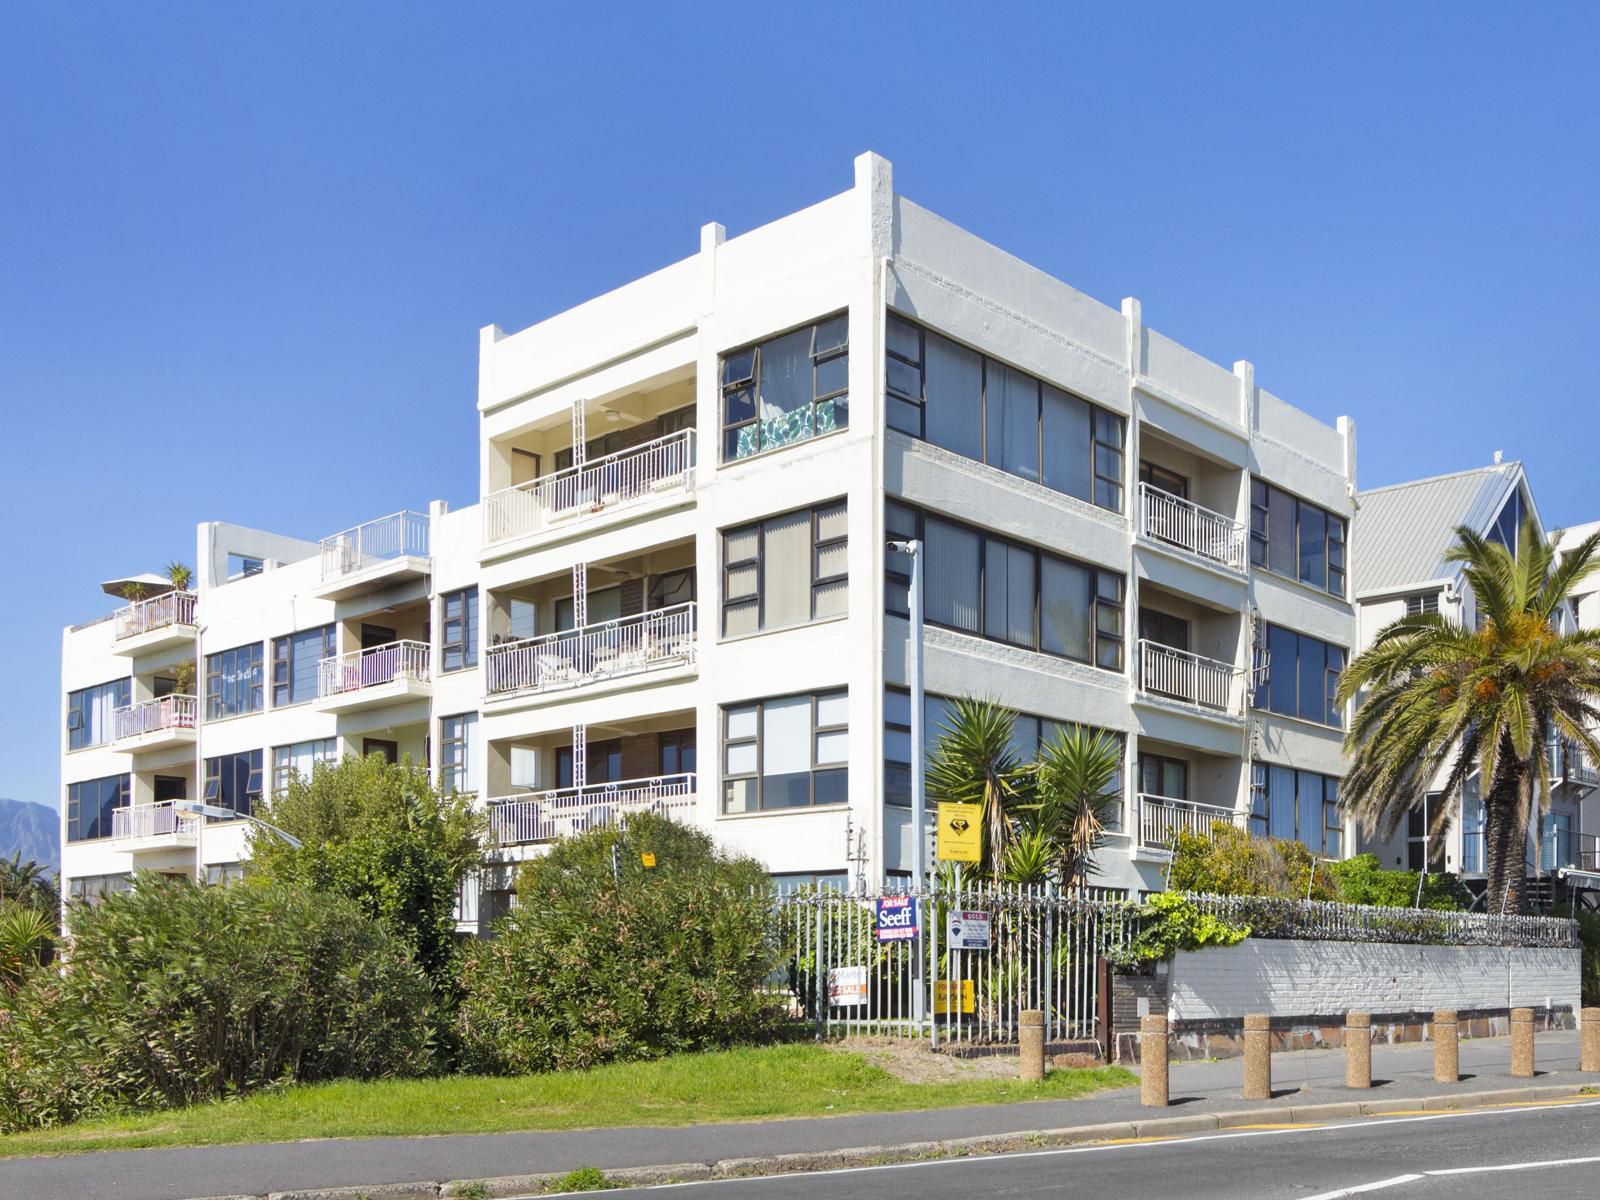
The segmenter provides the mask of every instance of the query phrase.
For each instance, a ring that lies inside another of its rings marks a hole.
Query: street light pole
[[[252,815],[239,813],[231,809],[189,800],[175,800],[171,802],[174,809],[196,814],[202,817],[232,820],[245,820],[270,832],[295,850],[302,847],[302,841],[271,824]]]
[[[925,706],[923,672],[923,628],[924,620],[922,543],[917,539],[888,542],[890,551],[906,554],[911,560],[911,579],[908,595],[910,631],[907,679],[910,695],[910,749],[912,852],[912,877],[914,888],[920,891],[926,883],[927,842],[925,825],[924,766],[924,724]]]

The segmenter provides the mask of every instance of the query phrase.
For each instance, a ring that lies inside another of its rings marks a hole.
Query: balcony
[[[319,664],[318,695],[314,706],[323,711],[341,712],[432,696],[430,647],[426,643],[403,640],[320,660]]]
[[[112,649],[116,654],[139,655],[193,641],[197,633],[196,614],[197,596],[192,592],[175,590],[125,606],[115,612],[115,639]]]
[[[415,512],[403,511],[374,520],[323,539],[321,546],[321,581],[313,593],[324,600],[340,600],[399,583],[426,577],[430,570],[429,547],[429,517]]]
[[[117,749],[134,752],[194,744],[198,722],[197,698],[189,695],[168,695],[118,709],[114,712],[114,733]]]
[[[1242,719],[1244,713],[1244,672],[1233,664],[1207,658],[1143,638],[1139,643],[1139,691],[1146,697],[1192,709],[1203,714]]]
[[[200,815],[179,810],[169,801],[118,808],[112,812],[112,849],[133,852],[195,846]]]
[[[1247,569],[1247,532],[1244,525],[1228,517],[1146,483],[1139,484],[1139,534],[1141,538],[1160,546],[1179,550],[1243,575]]]
[[[1565,783],[1590,789],[1600,786],[1600,775],[1581,747],[1565,738],[1547,744],[1547,768],[1552,784]]]
[[[1179,834],[1186,833],[1209,837],[1216,822],[1232,825],[1243,825],[1244,816],[1232,809],[1168,797],[1141,793],[1136,797],[1137,809],[1136,823],[1139,848],[1170,852]]]
[[[653,441],[490,494],[483,501],[483,537],[486,547],[499,547],[578,524],[587,525],[625,511],[672,506],[692,495],[694,487],[695,430],[685,429]]]
[[[500,847],[544,843],[597,828],[617,825],[636,813],[651,812],[683,823],[690,820],[697,778],[691,773],[648,779],[613,782],[492,799],[487,802],[491,836]]]
[[[611,621],[494,646],[487,652],[487,691],[490,698],[536,695],[579,688],[603,681],[693,665],[696,657],[696,604],[690,602]]]

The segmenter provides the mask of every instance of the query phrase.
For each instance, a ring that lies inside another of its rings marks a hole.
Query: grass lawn
[[[789,1044],[602,1067],[592,1071],[506,1078],[458,1076],[418,1081],[346,1082],[300,1087],[235,1101],[77,1124],[57,1129],[0,1136],[0,1157],[181,1145],[206,1145],[337,1137],[556,1130],[634,1125],[671,1125],[902,1110],[1078,1097],[1137,1081],[1121,1067],[1052,1071],[1042,1084],[1026,1085],[1012,1079],[971,1077],[910,1084],[859,1055],[807,1044]]]

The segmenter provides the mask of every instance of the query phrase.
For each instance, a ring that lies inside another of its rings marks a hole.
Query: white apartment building
[[[1365,649],[1382,629],[1404,615],[1435,611],[1470,626],[1477,620],[1474,596],[1460,564],[1445,560],[1463,526],[1515,552],[1522,523],[1530,514],[1545,533],[1524,467],[1520,462],[1500,462],[1493,465],[1359,492],[1352,537],[1358,648]],[[1595,869],[1600,775],[1579,747],[1559,737],[1545,748],[1552,787],[1550,806],[1530,830],[1528,864],[1530,876],[1553,876],[1563,868]],[[1429,837],[1428,829],[1437,812],[1431,797],[1427,811],[1415,811],[1389,838],[1358,836],[1357,850],[1375,852],[1385,867],[1455,872],[1472,883],[1482,879],[1485,867],[1483,804],[1476,775],[1467,783],[1462,803],[1443,836]],[[1600,626],[1600,597],[1590,590],[1561,617],[1564,629]],[[1551,533],[1558,547],[1576,545],[1595,525]]]
[[[1347,841],[1337,808],[1341,729],[1332,686],[1356,638],[1346,553],[1356,474],[1353,424],[1324,424],[1259,387],[1248,361],[1221,368],[1146,326],[1136,299],[1112,310],[895,194],[886,160],[863,154],[850,190],[736,238],[706,225],[697,254],[520,332],[482,331],[478,401],[481,489],[477,505],[394,515],[312,542],[212,523],[199,526],[196,592],[160,595],[64,635],[63,872],[74,895],[120,886],[133,869],[228,873],[244,850],[244,821],[199,821],[169,804],[183,796],[243,812],[295,770],[348,753],[408,754],[489,807],[503,860],[536,853],[553,838],[646,805],[664,810],[761,859],[780,881],[880,882],[911,869],[906,565],[884,543],[915,536],[926,553],[925,669],[930,744],[950,696],[989,696],[1019,710],[1018,742],[1028,755],[1061,725],[1084,724],[1113,733],[1126,750],[1122,812],[1094,882],[1133,894],[1162,888],[1173,831],[1225,817],[1340,857]],[[506,872],[488,872],[486,915],[505,901]],[[196,664],[194,695],[175,695],[179,661]]]

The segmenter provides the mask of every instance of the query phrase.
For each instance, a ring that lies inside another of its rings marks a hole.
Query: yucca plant
[[[1049,851],[1050,874],[1064,891],[1084,881],[1093,870],[1093,854],[1102,844],[1107,829],[1122,798],[1117,782],[1122,765],[1122,747],[1113,737],[1077,726],[1060,732],[1042,747],[1040,757],[1033,769],[1035,800],[1017,806],[1024,830],[1037,835]]]
[[[1012,743],[1015,712],[991,700],[963,698],[955,702],[927,767],[926,786],[929,801],[966,803],[981,806],[983,856],[977,868],[997,879],[1001,878],[1016,808],[1032,799],[1032,774]]]
[[[169,581],[176,590],[183,591],[190,590],[193,580],[193,573],[191,568],[178,560],[172,560],[165,566],[165,573]]]
[[[53,957],[55,945],[55,924],[52,916],[33,907],[14,902],[0,902],[0,991],[15,996],[33,971],[48,964]]]

